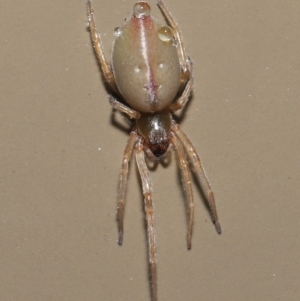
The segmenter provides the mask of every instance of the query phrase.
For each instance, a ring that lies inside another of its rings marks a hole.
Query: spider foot
[[[218,221],[214,221],[214,223],[217,233],[220,234],[222,233],[221,227]]]
[[[123,243],[123,232],[119,232],[118,243],[121,247]]]

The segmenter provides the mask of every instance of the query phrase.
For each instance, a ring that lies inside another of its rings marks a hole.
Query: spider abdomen
[[[155,112],[160,111],[167,107],[174,101],[180,84],[181,70],[177,48],[174,43],[173,32],[169,26],[163,26],[156,21],[150,14],[150,8],[148,4],[143,2],[138,2],[134,8],[134,12],[124,25],[116,30],[117,36],[113,47],[112,56],[112,66],[115,77],[117,87],[127,103],[134,109],[140,112]]]

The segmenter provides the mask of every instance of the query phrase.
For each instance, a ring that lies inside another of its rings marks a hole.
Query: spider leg
[[[174,36],[177,43],[178,54],[182,70],[181,75],[181,85],[186,84],[185,88],[180,98],[170,105],[169,109],[173,112],[179,110],[185,106],[189,99],[189,97],[193,89],[193,85],[192,64],[190,58],[186,55],[184,46],[183,45],[183,40],[179,29],[174,19],[162,1],[163,0],[157,0],[157,4],[167,21],[172,28],[174,32]]]
[[[169,110],[172,112],[182,109],[186,104],[188,101],[193,90],[194,80],[192,72],[192,64],[190,60],[188,60],[189,70],[189,78],[183,91],[182,95],[174,102],[169,106]]]
[[[176,135],[182,143],[189,157],[194,168],[194,170],[196,174],[203,186],[207,194],[208,203],[210,208],[212,219],[216,229],[217,233],[220,234],[221,232],[221,227],[219,223],[218,218],[215,201],[213,192],[209,183],[208,179],[202,166],[201,161],[194,146],[193,146],[191,142],[188,138],[185,133],[182,132],[178,124],[173,124],[172,129],[174,131]]]
[[[118,110],[128,115],[129,118],[134,119],[139,119],[140,115],[140,113],[135,110],[134,110],[120,102],[111,95],[109,95],[109,101],[111,105],[114,109]]]
[[[118,233],[119,231],[118,244],[122,246],[123,240],[123,236],[124,230],[123,230],[124,208],[125,196],[126,192],[128,175],[129,165],[133,150],[137,140],[138,135],[136,131],[132,131],[129,138],[126,146],[124,151],[121,168],[120,177],[120,181],[118,195],[117,217],[118,223]]]
[[[194,216],[194,204],[192,188],[189,168],[184,149],[181,142],[180,141],[176,136],[175,134],[171,132],[172,142],[175,148],[176,154],[177,154],[178,164],[181,172],[183,188],[187,199],[188,205],[188,224],[187,239],[187,243],[188,249],[191,249],[191,241],[193,224]]]
[[[103,74],[105,80],[113,90],[116,90],[116,87],[114,75],[111,69],[111,68],[107,62],[105,57],[102,45],[100,35],[97,31],[96,26],[91,0],[87,0],[87,4],[88,24],[91,34],[92,43]]]
[[[172,28],[174,32],[174,36],[177,43],[178,53],[178,54],[182,68],[182,78],[181,82],[185,82],[188,77],[189,79],[190,75],[190,66],[189,62],[190,60],[186,54],[185,51],[183,44],[183,39],[182,39],[180,31],[174,19],[162,1],[163,0],[157,0],[157,4],[167,21]]]
[[[157,301],[157,276],[156,269],[157,265],[156,256],[155,235],[154,224],[153,208],[152,193],[152,184],[147,166],[145,161],[145,157],[142,143],[138,142],[135,148],[135,152],[136,160],[141,179],[144,198],[144,202],[146,218],[147,228],[148,246],[150,270],[151,288],[152,301]]]

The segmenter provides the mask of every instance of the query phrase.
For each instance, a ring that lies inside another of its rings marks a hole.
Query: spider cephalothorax
[[[154,156],[159,159],[167,152],[170,144],[170,137],[171,123],[172,123],[170,114],[167,110],[163,110],[163,111],[155,113],[156,114],[150,113],[145,113],[141,114],[140,118],[136,120],[136,124],[139,132],[142,136],[144,138],[145,144],[151,151]]]

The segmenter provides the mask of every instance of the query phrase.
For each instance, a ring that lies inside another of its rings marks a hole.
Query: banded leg
[[[101,41],[100,36],[97,31],[95,22],[94,13],[92,6],[91,0],[87,0],[87,11],[88,17],[89,27],[91,34],[92,43],[103,74],[105,80],[113,90],[116,90],[116,87],[114,75],[109,65],[106,60],[103,49]]]
[[[120,181],[118,195],[117,219],[118,221],[118,233],[119,231],[118,244],[122,246],[123,240],[123,234],[124,232],[123,227],[124,211],[125,193],[126,195],[127,182],[128,176],[129,164],[135,144],[136,144],[137,138],[138,136],[136,131],[131,132],[131,133],[124,151],[121,168],[120,177]]]
[[[206,192],[209,206],[211,213],[212,219],[216,229],[216,230],[218,234],[222,233],[220,224],[219,224],[214,195],[206,175],[201,163],[201,161],[194,146],[193,146],[191,142],[186,135],[186,134],[181,131],[180,127],[176,124],[174,124],[172,128],[172,129],[176,134],[179,139],[182,143],[189,157],[194,168],[194,170],[201,183],[202,183]]]
[[[178,163],[181,172],[183,189],[184,190],[188,205],[188,222],[187,239],[187,243],[188,249],[191,249],[191,241],[193,224],[194,216],[194,204],[191,180],[189,168],[184,149],[181,143],[174,133],[171,133],[172,137],[172,142],[175,147],[176,155],[177,153]]]
[[[147,166],[145,161],[145,157],[143,147],[140,142],[136,144],[135,151],[136,160],[141,179],[144,198],[145,213],[146,217],[147,228],[148,246],[150,270],[151,292],[152,297],[152,301],[157,301],[157,274],[156,270],[157,266],[156,255],[155,236],[154,223],[153,208],[152,193],[153,189],[152,188],[152,184]]]

